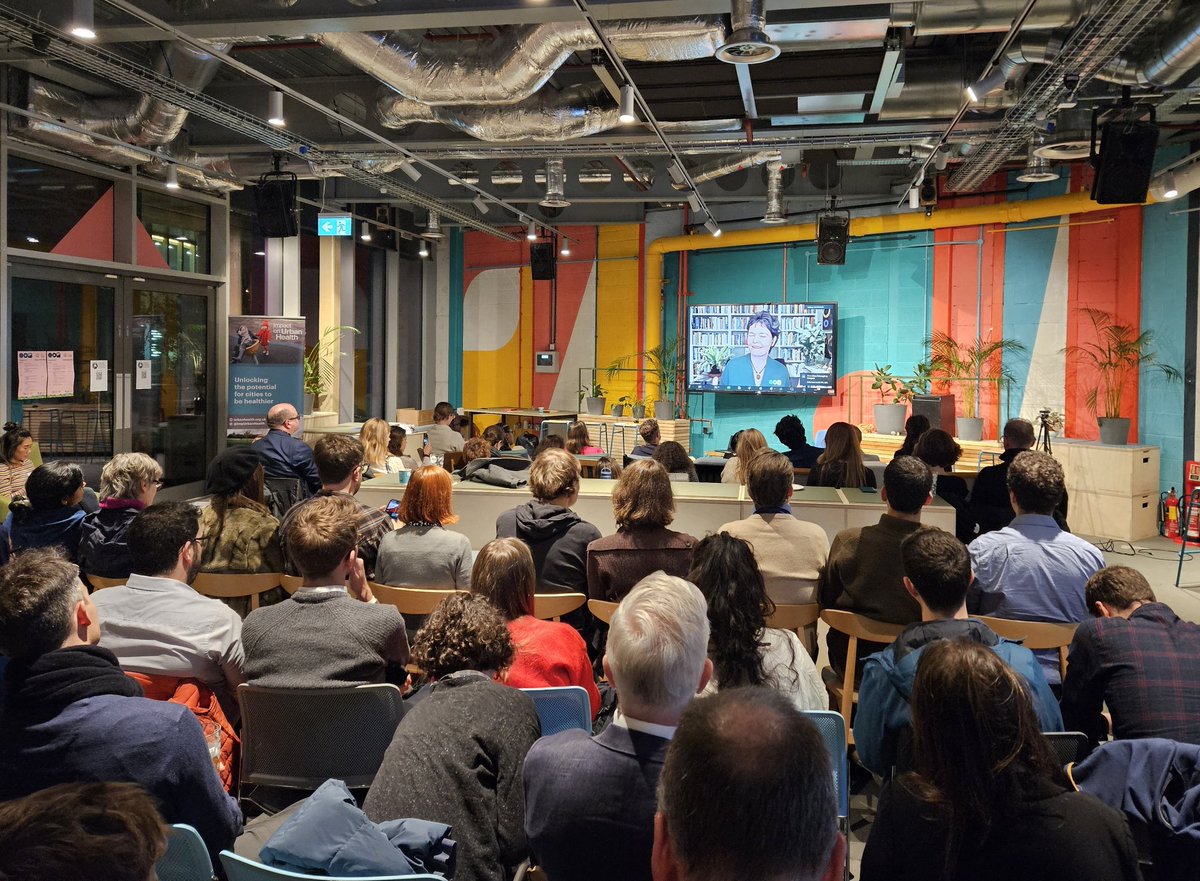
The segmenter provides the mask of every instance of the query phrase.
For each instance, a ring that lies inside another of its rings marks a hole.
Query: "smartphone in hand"
[[[388,503],[385,509],[388,516],[394,520],[397,520],[399,516],[400,501],[392,498]]]

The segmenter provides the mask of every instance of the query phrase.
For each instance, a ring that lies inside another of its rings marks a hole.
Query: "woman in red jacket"
[[[480,551],[471,572],[471,591],[487,599],[505,618],[517,655],[507,672],[505,683],[516,688],[554,687],[576,685],[588,691],[593,719],[600,708],[600,699],[583,639],[575,629],[564,623],[540,620],[533,615],[536,574],[532,556],[526,544],[516,538],[498,538],[488,543]]]

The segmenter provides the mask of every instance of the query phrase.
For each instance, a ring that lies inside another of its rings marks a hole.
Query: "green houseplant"
[[[879,392],[882,403],[874,404],[875,431],[881,434],[898,434],[903,431],[907,408],[907,402],[912,394],[910,385],[892,372],[892,365],[888,364],[881,367],[876,363],[870,375],[872,380],[871,388]],[[891,403],[889,397],[894,399]]]
[[[1082,309],[1090,321],[1097,340],[1066,347],[1062,350],[1079,367],[1085,368],[1092,374],[1083,379],[1094,383],[1085,394],[1085,406],[1097,419],[1101,443],[1124,446],[1128,441],[1130,418],[1122,416],[1124,391],[1127,384],[1136,382],[1140,368],[1144,366],[1159,372],[1170,382],[1183,379],[1178,368],[1157,362],[1157,354],[1151,350],[1154,340],[1152,331],[1137,333],[1132,326],[1118,323],[1113,314],[1094,308]]]
[[[326,328],[313,346],[309,348],[303,360],[303,389],[305,396],[305,411],[312,414],[319,399],[324,398],[337,380],[337,367],[333,360],[343,354],[339,349],[341,334],[345,332],[360,333],[354,326],[340,325]]]
[[[1016,375],[1003,362],[1003,356],[1024,352],[1027,348],[1019,341],[1011,338],[987,339],[980,337],[964,342],[957,341],[949,334],[938,331],[924,341],[930,350],[930,364],[933,382],[953,383],[961,392],[963,399],[963,415],[957,419],[956,435],[963,440],[981,440],[983,421],[979,416],[979,402],[981,383],[994,382],[999,389],[1014,381]]]
[[[627,368],[630,363],[641,358],[647,365],[641,372],[652,374],[657,385],[657,393],[662,400],[656,400],[654,404],[655,418],[662,420],[674,419],[675,413],[674,403],[670,399],[679,364],[678,341],[676,337],[670,337],[655,347],[639,352],[623,356],[613,361],[606,370],[609,379],[615,378],[620,371]]]
[[[606,391],[601,385],[598,377],[594,376],[592,381],[580,387],[578,391],[578,400],[586,406],[586,412],[590,415],[603,415],[606,402]]]

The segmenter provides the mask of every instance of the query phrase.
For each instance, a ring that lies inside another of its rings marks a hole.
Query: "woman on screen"
[[[780,335],[780,326],[778,318],[767,310],[759,310],[747,320],[746,339],[747,354],[732,358],[726,365],[721,375],[719,387],[733,389],[767,388],[784,389],[793,385],[792,379],[785,364],[769,355]]]

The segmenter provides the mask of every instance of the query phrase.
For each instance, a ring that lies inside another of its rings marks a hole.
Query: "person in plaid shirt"
[[[1162,738],[1200,745],[1200,626],[1180,619],[1168,606],[1157,601],[1154,592],[1142,574],[1129,567],[1118,566],[1101,569],[1090,578],[1085,587],[1087,607],[1093,618],[1080,624],[1071,645],[1061,704],[1066,729],[1084,731],[1094,743],[1106,738],[1109,729],[1100,709],[1106,704],[1111,714],[1113,739]]]

